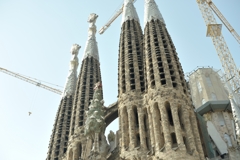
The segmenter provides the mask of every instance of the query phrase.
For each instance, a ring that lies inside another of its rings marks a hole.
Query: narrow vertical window
[[[169,124],[172,126],[175,125],[173,123],[173,119],[171,111],[171,108],[169,102],[166,102],[165,105],[168,117]]]
[[[210,77],[206,77],[206,81],[208,86],[211,87],[212,85],[212,83]]]
[[[197,87],[200,94],[202,92],[202,88],[200,83],[201,82],[197,81]]]
[[[211,93],[212,100],[217,100],[216,94],[215,93]]]
[[[171,133],[172,143],[172,148],[174,148],[178,146],[176,137],[175,133]]]
[[[206,103],[206,101],[203,97],[202,102],[202,104]]]
[[[138,114],[136,106],[133,107],[135,121],[135,125],[138,129],[139,125]]]

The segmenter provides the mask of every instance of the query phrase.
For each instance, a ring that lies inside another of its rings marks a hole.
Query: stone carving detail
[[[77,44],[73,44],[70,53],[71,51],[72,56],[72,60],[70,62],[70,66],[69,75],[68,75],[64,90],[63,95],[62,93],[62,97],[66,96],[73,95],[75,91],[77,79],[77,73],[78,63],[79,65],[78,60],[78,56],[77,58],[79,50],[82,47]]]
[[[109,151],[109,147],[107,143],[106,138],[104,134],[106,126],[105,119],[104,121],[105,112],[105,108],[103,104],[104,104],[102,93],[102,88],[101,83],[98,82],[95,86],[95,91],[93,96],[93,100],[91,100],[91,103],[89,107],[89,110],[86,112],[87,116],[85,124],[85,128],[84,135],[85,135],[94,142],[92,150],[96,156],[95,158],[100,159],[101,159],[107,155],[108,151]],[[101,158],[98,157],[103,157]]]
[[[113,149],[114,151],[115,145],[115,135],[113,131],[110,131],[109,135],[108,133],[108,141],[110,144],[110,153]]]
[[[88,19],[89,25],[88,35],[88,39],[86,43],[85,53],[83,59],[87,58],[88,57],[92,57],[98,60],[99,60],[98,49],[95,35],[97,30],[96,26],[95,24],[98,17],[98,15],[94,13],[91,13]]]

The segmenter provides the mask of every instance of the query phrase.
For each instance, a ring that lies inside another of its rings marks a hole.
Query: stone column
[[[189,118],[190,118],[188,110],[185,107],[181,106],[182,112],[182,120],[183,122],[186,135],[186,141],[187,139],[186,143],[188,143],[187,145],[189,146],[189,150],[191,151],[196,150],[196,145],[194,140],[194,136],[192,130],[192,129]]]
[[[144,121],[144,115],[141,109],[141,111],[138,110],[139,126],[140,141],[140,144],[141,148],[147,149],[146,138],[146,132],[145,128],[148,126],[145,126]]]
[[[180,150],[186,150],[186,149],[183,144],[184,144],[183,139],[181,126],[179,120],[178,111],[178,107],[176,102],[173,103],[175,104],[170,104],[171,108],[172,115],[174,124],[175,132],[177,140],[178,146]]]
[[[128,116],[126,111],[125,113],[126,109],[127,108],[122,108],[121,111],[121,115],[119,116],[121,116],[120,120],[121,118],[121,123],[120,127],[121,125],[121,129],[122,145],[122,149],[127,150],[125,149],[129,146],[128,137],[128,133],[127,133],[129,125],[128,127]]]
[[[99,133],[95,133],[94,146],[94,150],[95,152],[99,152],[100,151],[99,148]]]
[[[172,146],[172,141],[170,135],[169,124],[167,114],[166,108],[163,103],[162,103],[160,107],[160,112],[162,119],[163,135],[164,133],[165,147],[167,152],[171,150]]]
[[[71,148],[70,151],[69,151],[67,156],[67,160],[73,160],[73,152]]]
[[[79,160],[80,153],[79,152],[79,147],[77,143],[75,143],[73,149],[73,160]]]
[[[193,131],[195,138],[195,139],[197,150],[199,154],[199,156],[201,160],[205,160],[203,151],[201,143],[200,136],[198,131],[198,127],[195,114],[193,111],[193,109],[190,114],[190,119],[192,123]]]
[[[134,149],[136,145],[136,141],[135,128],[135,121],[132,119],[134,119],[134,115],[133,110],[132,108],[128,108],[127,113],[128,111],[128,118],[129,130],[129,134],[130,146],[129,144],[130,149]]]
[[[150,135],[150,140],[152,148],[151,149],[155,146],[155,139],[154,134],[155,136],[154,132],[154,129],[152,119],[152,113],[150,108],[148,107],[147,109],[149,121],[149,125]]]
[[[160,140],[160,135],[161,137],[160,128],[161,125],[160,122],[161,124],[160,120],[160,113],[157,113],[157,111],[153,105],[153,109],[152,111],[153,115],[152,119],[153,117],[152,121],[153,119],[153,124],[154,136],[155,140],[156,140],[154,144],[155,146],[155,151],[159,151],[161,149],[160,145],[161,147]],[[157,116],[158,114],[159,116]]]

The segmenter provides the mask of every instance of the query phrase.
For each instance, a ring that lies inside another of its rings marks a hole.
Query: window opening
[[[169,124],[172,126],[175,125],[173,123],[173,119],[171,109],[169,102],[166,102],[165,105],[167,111]]]

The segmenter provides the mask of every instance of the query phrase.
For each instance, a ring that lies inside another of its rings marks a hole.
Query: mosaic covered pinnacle
[[[92,57],[98,60],[99,60],[98,48],[95,35],[96,35],[96,29],[97,31],[96,27],[95,22],[96,24],[96,20],[98,17],[98,15],[94,13],[90,14],[90,15],[88,19],[89,25],[88,35],[88,39],[86,43],[85,52],[84,50],[84,55],[83,59],[87,58],[88,57]]]
[[[160,12],[156,3],[155,0],[145,0],[145,4],[144,17],[144,26],[146,26],[147,22],[150,22],[152,20],[157,20],[157,19],[164,23],[165,24],[164,20],[161,13]]]
[[[63,95],[62,93],[62,97],[73,95],[75,91],[77,79],[77,73],[78,63],[79,65],[78,60],[78,56],[77,58],[79,50],[82,47],[77,44],[73,44],[70,53],[71,51],[72,56],[72,60],[70,62],[70,66],[69,75],[68,75],[64,90]]]
[[[133,19],[139,22],[139,18],[137,14],[136,10],[133,4],[133,0],[124,0],[124,4],[122,16],[122,25],[125,21],[129,20],[133,20]]]

